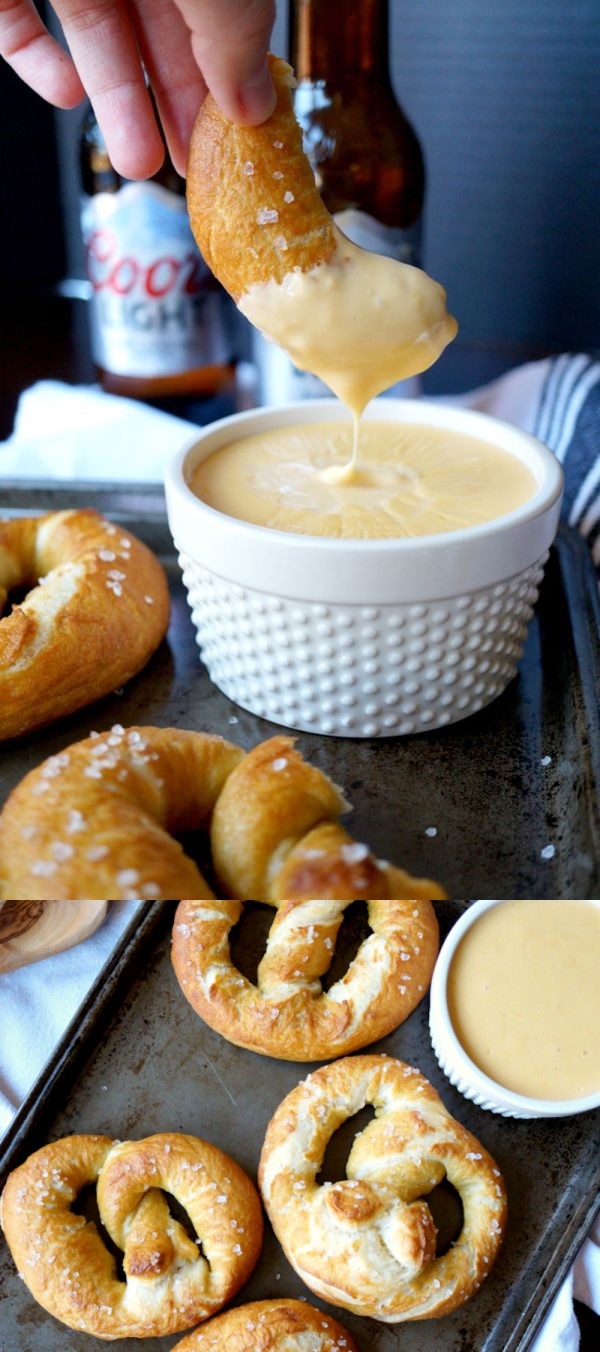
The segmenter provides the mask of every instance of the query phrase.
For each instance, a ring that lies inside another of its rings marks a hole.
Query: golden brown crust
[[[114,727],[108,733],[96,734],[50,758],[26,777],[11,794],[0,816],[0,900],[71,900],[211,898],[214,893],[172,835],[209,827],[219,891],[230,897],[292,905],[301,900],[425,900],[446,895],[434,882],[416,879],[376,859],[338,825],[337,818],[348,806],[338,788],[321,771],[305,762],[289,738],[275,737],[245,753],[219,737],[173,729]]]
[[[312,1335],[310,1343],[311,1352],[359,1352],[356,1344],[346,1329],[330,1316],[302,1301],[281,1299],[251,1303],[226,1312],[186,1337],[176,1345],[174,1352],[210,1352],[210,1348],[223,1352],[292,1352],[293,1348],[308,1347],[304,1335]]]
[[[179,1332],[214,1314],[238,1292],[250,1276],[261,1252],[263,1223],[260,1202],[254,1186],[237,1164],[217,1148],[192,1136],[163,1133],[139,1142],[116,1142],[104,1136],[70,1136],[42,1148],[9,1176],[2,1197],[2,1226],[17,1267],[33,1296],[45,1309],[68,1326],[105,1338],[160,1336]],[[114,1260],[94,1225],[70,1209],[80,1191],[95,1182],[100,1218],[115,1245],[124,1251],[125,1282],[117,1280]],[[192,1241],[181,1224],[170,1215],[164,1192],[172,1194],[187,1212],[199,1242]]]
[[[174,729],[136,728],[124,729],[119,724],[109,732],[77,743],[31,772],[12,792],[0,816],[0,899],[46,900],[115,899],[174,899],[191,890],[204,897],[213,895],[195,865],[170,834],[207,828],[210,813],[228,775],[243,757],[243,752],[220,737]]]
[[[284,1100],[269,1125],[261,1159],[259,1181],[267,1212],[290,1262],[312,1291],[328,1301],[357,1313],[389,1323],[439,1316],[457,1309],[477,1291],[496,1259],[506,1226],[506,1195],[500,1171],[480,1143],[449,1115],[433,1087],[413,1068],[391,1058],[365,1055],[342,1060],[316,1071]],[[425,1198],[445,1176],[461,1195],[464,1217],[461,1233],[446,1254],[435,1257],[435,1226]],[[341,1183],[319,1185],[317,1181],[329,1141],[336,1130],[369,1103],[375,1107],[377,1116],[356,1139]]]
[[[351,839],[336,820],[348,807],[340,790],[317,768],[306,763],[295,747],[294,739],[279,735],[253,749],[230,777],[216,805],[211,830],[213,857],[218,880],[224,893],[246,900],[262,900],[276,903],[294,899],[443,899],[446,894],[436,883],[426,879],[415,879],[390,865],[376,860],[365,845]]]
[[[96,700],[123,684],[143,667],[164,636],[168,624],[169,604],[166,578],[157,560],[141,542],[91,509],[59,512],[37,517],[0,521],[0,612],[10,590],[24,585],[31,588],[25,600],[0,621],[0,739],[15,737],[72,712]]]
[[[174,968],[185,997],[208,1024],[233,1043],[275,1058],[298,1061],[322,1060],[352,1052],[378,1041],[399,1026],[420,1002],[429,986],[438,949],[438,925],[430,901],[369,901],[370,933],[343,979],[324,994],[320,981],[332,964],[337,939],[349,901],[286,901],[271,903],[278,907],[255,985],[245,979],[231,961],[229,934],[241,917],[244,902],[211,900],[208,906],[201,902],[181,901],[175,916],[172,952]]]
[[[308,160],[302,150],[302,133],[293,111],[291,95],[292,70],[284,61],[270,56],[271,71],[277,93],[277,107],[267,122],[257,127],[241,127],[227,121],[210,94],[205,99],[192,133],[187,172],[187,201],[192,229],[201,252],[218,278],[237,301],[253,283],[279,282],[296,267],[305,272],[332,256],[335,246],[332,218],[320,198]]]

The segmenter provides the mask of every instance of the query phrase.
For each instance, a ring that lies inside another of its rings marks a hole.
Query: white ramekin
[[[430,1031],[435,1053],[442,1070],[459,1092],[482,1108],[508,1117],[521,1118],[554,1118],[579,1114],[600,1106],[600,1088],[594,1095],[570,1100],[547,1100],[530,1097],[513,1092],[491,1079],[467,1055],[455,1032],[449,1015],[447,990],[448,976],[453,957],[465,933],[487,910],[503,904],[502,900],[481,900],[473,903],[451,930],[441,949],[433,975],[430,994]]]
[[[273,722],[314,733],[376,738],[412,733],[444,726],[478,711],[502,692],[515,673],[560,511],[562,472],[554,456],[535,438],[507,424],[475,412],[418,401],[383,399],[372,402],[365,415],[368,420],[426,424],[480,437],[518,457],[533,473],[538,489],[528,502],[498,520],[446,534],[395,540],[324,539],[276,531],[234,519],[200,502],[187,485],[196,464],[233,439],[290,424],[347,420],[348,414],[338,401],[322,399],[238,414],[207,427],[177,455],[165,475],[168,517],[182,567],[203,660],[217,686],[237,704]]]

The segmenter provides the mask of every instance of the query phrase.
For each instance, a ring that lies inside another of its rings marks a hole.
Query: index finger
[[[54,4],[83,84],[89,96],[104,136],[111,161],[118,173],[127,178],[148,178],[159,169],[164,157],[164,148],[146,86],[136,39],[124,0],[54,0]]]

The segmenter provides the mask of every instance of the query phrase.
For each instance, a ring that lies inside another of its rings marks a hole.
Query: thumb
[[[276,97],[266,58],[275,15],[275,0],[175,0],[190,30],[192,50],[205,82],[222,111],[230,120],[241,124],[254,125],[266,120],[275,107]]]

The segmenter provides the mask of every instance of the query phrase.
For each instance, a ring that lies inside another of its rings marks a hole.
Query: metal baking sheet
[[[273,1111],[309,1068],[275,1061],[235,1047],[205,1026],[183,999],[170,964],[169,937],[175,903],[146,903],[75,1020],[7,1135],[0,1161],[0,1178],[46,1140],[74,1132],[99,1132],[130,1139],[163,1130],[188,1132],[215,1141],[255,1177],[262,1142]],[[508,1120],[475,1107],[451,1087],[437,1066],[428,1035],[428,1000],[424,1001],[400,1030],[374,1047],[416,1065],[438,1087],[449,1110],[484,1142],[504,1172],[509,1196],[509,1228],[497,1265],[476,1298],[449,1317],[392,1327],[344,1313],[340,1314],[364,1352],[453,1352],[525,1352],[556,1288],[592,1220],[600,1173],[595,1145],[597,1117],[593,1114],[549,1122]],[[5,1245],[0,1245],[0,1316],[7,1352],[88,1352],[91,1339],[56,1322],[36,1304],[17,1275]],[[254,1275],[235,1303],[284,1295],[307,1296],[307,1290],[290,1267],[268,1226],[263,1253]],[[256,969],[272,914],[270,908],[251,903],[233,947],[246,973]],[[357,902],[342,927],[338,959],[343,969],[362,937],[365,906]],[[341,1177],[358,1122],[355,1118],[338,1134],[336,1150],[327,1156],[331,1177]],[[436,903],[443,935],[464,910],[466,902]],[[152,1340],[157,1352],[167,1352],[177,1338]],[[139,1352],[138,1340],[119,1340],[123,1352]]]
[[[600,606],[597,583],[585,543],[570,528],[562,527],[552,553],[518,676],[504,694],[479,714],[443,730],[395,739],[362,741],[298,734],[298,744],[304,754],[345,788],[355,807],[348,826],[355,837],[412,872],[440,880],[451,897],[548,898],[598,898],[600,894]],[[72,742],[115,723],[171,725],[216,732],[248,747],[282,729],[239,708],[217,690],[199,663],[193,628],[165,517],[162,490],[154,486],[6,485],[0,490],[1,511],[21,513],[93,504],[145,540],[156,551],[169,576],[173,607],[168,639],[147,667],[124,691],[24,740],[3,746],[0,765],[0,804],[25,772]],[[550,845],[554,851],[550,859],[541,855]]]

